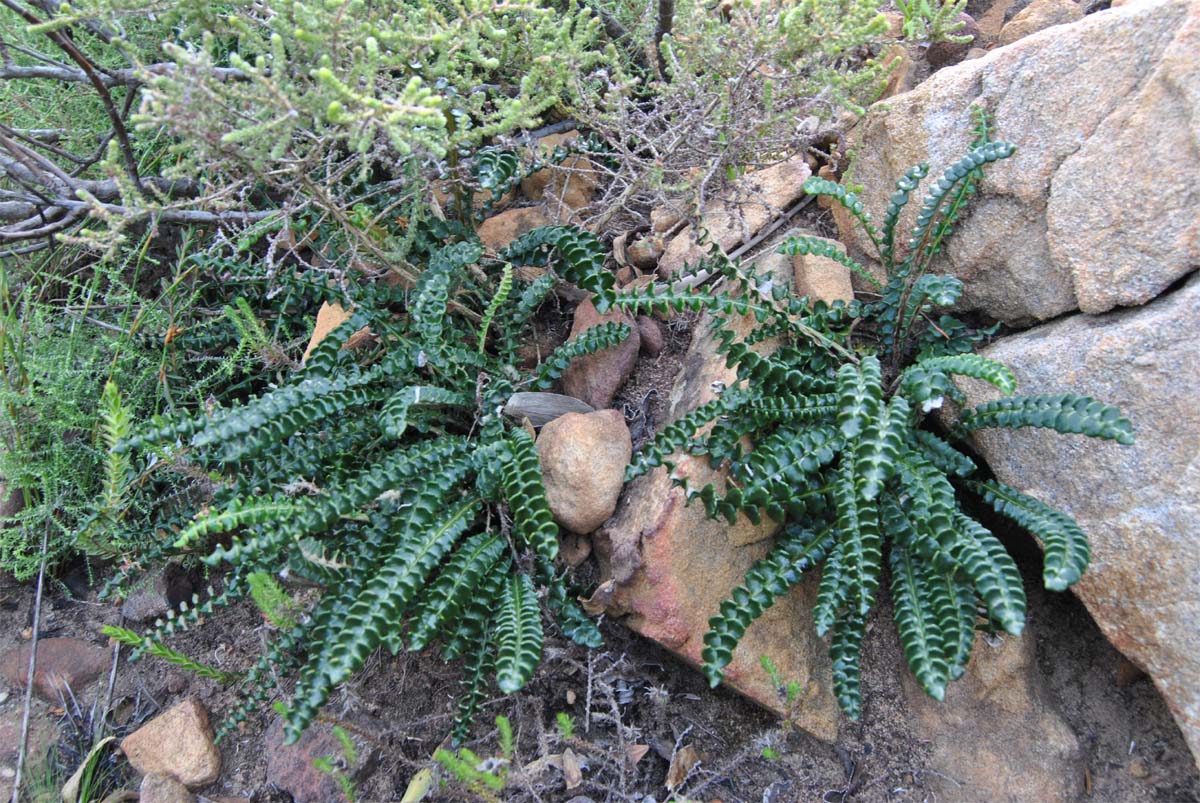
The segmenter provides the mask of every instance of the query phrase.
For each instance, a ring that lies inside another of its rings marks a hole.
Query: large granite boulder
[[[950,241],[939,269],[957,276],[967,284],[961,305],[1015,325],[1027,325],[1076,310],[1093,313],[1147,302],[1200,263],[1200,72],[1195,65],[1200,48],[1200,0],[1146,0],[1035,33],[987,55],[941,70],[914,90],[876,104],[851,136],[850,145],[857,153],[852,181],[866,188],[861,200],[879,220],[898,177],[911,165],[927,160],[936,176],[967,151],[973,138],[970,106],[983,105],[994,117],[993,137],[1017,144],[1015,156],[988,167],[981,191]],[[856,251],[870,253],[862,234],[842,232]],[[899,230],[906,233],[921,199],[915,197]]]
[[[977,448],[1000,480],[1071,514],[1091,537],[1092,566],[1074,589],[1111,643],[1152,677],[1180,726],[1194,756],[1200,756],[1200,544],[1200,353],[1200,282],[1199,276],[1141,308],[1098,316],[1076,315],[1003,339],[983,352],[1014,369],[1021,393],[1077,392],[1120,406],[1135,426],[1136,443],[1132,446],[1039,430],[980,430],[974,437]],[[996,397],[990,386],[971,381],[961,383],[972,405]]]

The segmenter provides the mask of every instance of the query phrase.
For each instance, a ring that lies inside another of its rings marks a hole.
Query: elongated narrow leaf
[[[536,592],[529,576],[521,574],[509,577],[501,606],[495,617],[495,639],[497,644],[496,673],[497,684],[503,693],[512,693],[523,687],[532,676],[541,660],[543,634]]]

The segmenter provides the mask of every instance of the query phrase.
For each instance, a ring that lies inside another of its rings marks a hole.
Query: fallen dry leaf
[[[625,746],[626,754],[630,764],[635,765],[647,754],[650,748],[647,744],[634,744]]]
[[[323,302],[319,310],[310,341],[304,352],[302,359],[302,365],[314,349],[335,329],[352,316],[338,303]],[[368,327],[363,327],[348,338],[343,348],[353,350],[369,343],[373,337]]]
[[[666,781],[666,788],[672,791],[686,780],[691,771],[701,760],[699,755],[695,748],[689,745],[683,747],[674,753],[671,760]]]
[[[583,779],[578,757],[569,747],[562,754],[561,761],[565,784],[568,791],[578,788],[582,783]]]

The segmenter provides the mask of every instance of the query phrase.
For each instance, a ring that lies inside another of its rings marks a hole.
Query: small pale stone
[[[547,424],[542,430],[537,440],[548,504],[557,521],[565,528],[576,533],[588,533],[594,530],[613,514],[623,485],[624,472],[632,453],[631,437],[622,414],[615,410],[602,410],[586,414],[568,413]]]

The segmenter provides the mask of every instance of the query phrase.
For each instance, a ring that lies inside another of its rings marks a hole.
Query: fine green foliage
[[[102,634],[134,649],[136,655],[146,652],[171,664],[182,668],[199,676],[213,679],[223,683],[228,683],[236,679],[235,675],[198,662],[179,652],[166,646],[151,638],[121,627],[105,625],[102,629]]]
[[[469,674],[453,737],[463,739],[492,677],[503,694],[526,685],[541,660],[544,608],[567,636],[594,647],[600,634],[576,603],[556,562],[559,534],[546,501],[533,436],[500,413],[512,393],[535,386],[549,375],[543,366],[523,375],[514,365],[520,333],[488,339],[489,321],[528,320],[536,304],[514,267],[536,263],[577,284],[608,293],[613,277],[602,270],[601,246],[588,234],[557,227],[531,232],[493,259],[471,238],[446,243],[437,228],[415,245],[426,250],[425,267],[412,291],[372,285],[359,291],[359,308],[312,351],[305,367],[276,388],[200,416],[160,419],[120,443],[119,453],[151,449],[209,474],[221,484],[212,500],[176,535],[174,550],[204,554],[209,566],[230,565],[223,589],[187,614],[161,623],[158,634],[167,635],[200,614],[249,591],[280,631],[279,638],[299,666],[284,725],[287,739],[294,742],[333,692],[380,646],[395,652],[441,642],[447,658],[463,658]],[[325,588],[320,600],[300,614],[270,578],[281,572]],[[342,347],[364,326],[377,336],[375,347],[353,353]],[[606,331],[570,353],[585,354],[627,335]],[[245,683],[254,705],[260,691]],[[543,282],[533,297],[545,297]]]
[[[514,756],[514,738],[511,723],[508,718],[501,715],[495,721],[499,734],[500,757],[485,760],[471,750],[464,747],[455,752],[440,748],[436,750],[433,757],[450,776],[454,782],[462,786],[473,796],[489,801],[498,801],[507,784],[509,769]]]
[[[313,759],[313,766],[318,770],[334,779],[337,783],[347,803],[355,803],[357,799],[357,791],[353,779],[346,773],[346,769],[354,766],[358,759],[358,752],[349,734],[341,726],[333,726],[333,733],[339,744],[342,756],[321,756]]]
[[[247,577],[250,595],[256,606],[271,625],[280,630],[292,630],[298,623],[299,606],[274,578],[264,572],[254,572]]]
[[[973,36],[957,34],[967,23],[959,18],[966,8],[968,0],[896,0],[897,5],[903,16],[902,34],[905,39],[910,41],[932,43],[944,41],[960,44],[966,44],[973,41]]]
[[[862,707],[860,652],[867,622],[889,562],[896,625],[908,664],[925,691],[940,701],[948,682],[964,673],[981,609],[993,626],[1018,636],[1025,624],[1025,595],[1017,568],[999,540],[961,508],[958,493],[973,491],[1042,540],[1046,548],[1045,585],[1059,591],[1079,579],[1088,563],[1087,538],[1068,516],[999,483],[984,480],[963,444],[970,431],[984,427],[1041,427],[1131,444],[1132,427],[1116,408],[1077,395],[1015,396],[1016,378],[1006,366],[969,351],[984,336],[960,326],[931,327],[930,317],[959,298],[961,282],[928,271],[986,164],[1012,154],[1013,145],[988,141],[982,121],[977,146],[931,185],[904,246],[895,242],[900,213],[929,168],[918,165],[903,176],[879,229],[853,193],[819,178],[808,181],[806,191],[830,197],[856,217],[877,247],[888,277],[878,302],[810,306],[776,288],[764,296],[755,277],[732,263],[718,270],[746,303],[739,312],[753,314],[760,332],[784,340],[769,356],[750,348],[766,338],[752,334],[738,342],[724,301],[701,293],[729,366],[737,368],[738,382],[718,398],[667,428],[632,461],[630,478],[669,462],[674,451],[704,454],[728,475],[724,486],[685,487],[689,498],[703,503],[709,516],[774,520],[785,527],[772,552],[755,564],[710,621],[702,653],[707,677],[715,686],[746,628],[812,567],[823,566],[813,617],[819,634],[830,634],[835,696],[848,716],[856,719]],[[927,425],[926,415],[948,401],[966,402],[952,380],[956,375],[989,382],[1003,397],[963,411],[959,425],[946,436]],[[614,304],[630,310],[651,305],[648,294],[615,297]],[[814,240],[792,239],[781,250],[793,253],[817,252]],[[706,436],[695,433],[711,422]]]

